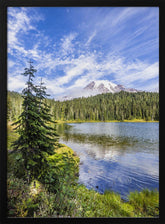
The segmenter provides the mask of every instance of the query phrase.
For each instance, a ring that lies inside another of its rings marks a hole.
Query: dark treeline
[[[7,116],[9,121],[15,121],[21,113],[22,111],[22,107],[23,99],[19,93],[12,91],[13,92],[9,91],[8,90],[7,99]]]
[[[51,113],[53,116],[53,120],[75,120],[90,121],[88,120],[99,121],[117,120],[121,121],[124,120],[139,119],[143,119],[147,121],[153,120],[158,121],[159,119],[159,93],[146,92],[132,93],[125,92],[121,91],[121,92],[113,94],[112,93],[102,94],[96,96],[85,98],[79,98],[67,101],[59,102],[61,101],[56,101],[51,99],[47,99],[47,103],[51,106]],[[8,95],[8,119],[12,121],[13,120],[17,119],[17,118],[21,112],[21,108],[22,100],[21,95],[15,92],[10,92],[9,90]]]

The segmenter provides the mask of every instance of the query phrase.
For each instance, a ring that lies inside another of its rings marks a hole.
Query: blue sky
[[[24,72],[24,68],[28,66],[29,59],[33,60],[33,64],[37,71],[35,81],[37,84],[42,77],[48,92],[52,98],[66,93],[73,90],[84,87],[90,82],[94,80],[108,80],[116,84],[121,84],[125,86],[147,91],[158,91],[159,87],[159,7],[8,7],[8,89],[20,92],[25,86],[26,78],[20,74]]]

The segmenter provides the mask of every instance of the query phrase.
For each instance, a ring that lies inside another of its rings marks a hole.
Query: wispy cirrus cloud
[[[92,33],[89,37],[86,43],[86,45],[89,45],[93,39],[96,35],[97,31],[96,33],[96,30],[93,32]]]
[[[24,40],[20,37],[22,37],[22,35],[28,34],[31,30],[35,31],[37,30],[34,24],[33,26],[33,22],[34,23],[44,19],[43,18],[41,15],[36,17],[36,13],[33,13],[33,8],[31,13],[29,13],[31,9],[32,8],[21,8],[9,7],[8,10],[8,45],[9,51],[15,49],[21,52],[26,53],[27,53],[24,46]]]

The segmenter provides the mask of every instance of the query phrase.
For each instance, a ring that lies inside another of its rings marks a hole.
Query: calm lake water
[[[83,183],[89,189],[93,188],[102,194],[106,190],[112,190],[120,194],[122,198],[126,199],[130,191],[141,190],[145,188],[154,189],[159,187],[159,123],[134,123],[124,122],[108,123],[100,122],[98,123],[85,123],[63,124],[57,125],[57,130],[60,135],[60,142],[65,144],[72,148],[77,153],[80,158],[80,170],[79,183]]]

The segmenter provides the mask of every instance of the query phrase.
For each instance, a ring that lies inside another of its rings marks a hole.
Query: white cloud
[[[7,62],[8,66],[8,67],[12,68],[15,64],[15,62],[9,59]]]
[[[26,78],[18,74],[19,75],[14,76],[14,77],[9,74],[8,79],[8,89],[12,91],[17,91],[21,92],[22,90],[25,86]]]
[[[48,94],[51,94],[51,96],[54,95],[52,96],[58,95],[64,92],[64,88],[59,86],[59,85],[56,81],[56,79],[49,80],[49,79],[44,78],[43,81],[45,83],[47,90]]]
[[[77,35],[76,33],[70,33],[69,35],[65,36],[61,39],[62,43],[61,45],[64,56],[65,55],[68,53],[73,53],[74,49],[74,44],[72,43],[75,39]]]
[[[140,12],[135,9],[137,8],[127,7],[123,9],[122,12],[119,13],[119,11],[112,19],[112,23],[111,21],[112,26],[116,26],[115,27],[122,23],[123,23],[127,20],[131,18],[130,17],[134,16],[137,12]]]
[[[159,82],[158,81],[156,82],[155,80],[151,82],[146,83],[148,84],[143,85],[139,86],[146,91],[157,92],[159,92]]]
[[[22,7],[22,8],[9,7],[8,10],[8,53],[9,53],[14,56],[21,57],[32,57],[36,58],[37,54],[36,53],[36,48],[32,49],[29,50],[25,49],[25,45],[24,38],[28,35],[29,31],[34,31],[37,33],[38,31],[33,23],[35,24],[36,20],[37,21],[43,20],[43,17],[40,15],[32,8],[27,7],[27,8]]]
[[[138,78],[140,75],[140,79],[145,81],[146,80],[152,79],[158,77],[159,75],[159,63],[157,62],[151,65],[148,65],[142,72],[141,70],[141,74],[142,75],[138,74],[137,75]]]
[[[32,26],[30,17],[27,14],[27,12],[23,7],[22,10],[21,10],[17,8],[9,7],[8,12],[9,19],[8,20],[8,34],[9,32],[8,39],[8,44],[9,46],[15,44],[20,44],[20,39],[19,41],[17,35],[22,32],[26,33],[27,31],[31,30],[35,30],[35,28],[36,27]],[[12,47],[14,47],[13,45]]]

